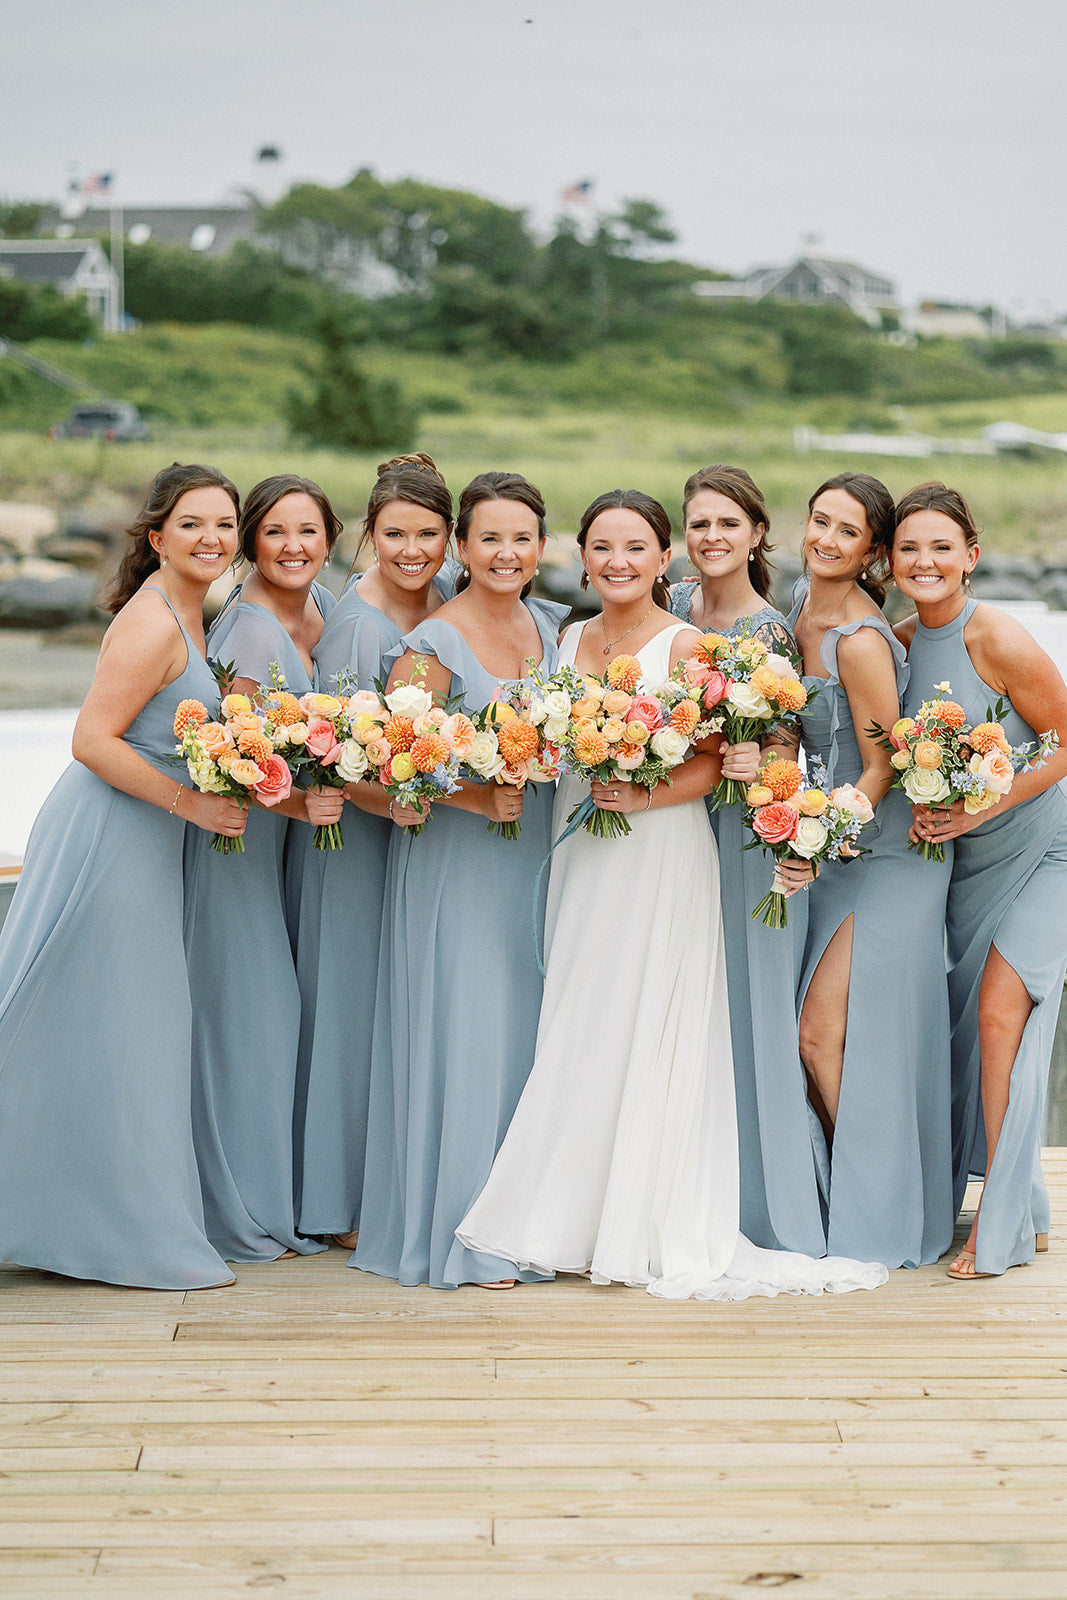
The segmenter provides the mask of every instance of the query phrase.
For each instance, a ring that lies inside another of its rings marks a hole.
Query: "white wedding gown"
[[[552,859],[545,930],[546,976],[533,1069],[485,1187],[455,1233],[465,1246],[513,1261],[523,1269],[588,1273],[594,1283],[621,1282],[669,1299],[739,1300],[755,1295],[837,1292],[875,1287],[889,1276],[882,1265],[758,1249],[740,1234],[736,1119],[716,847],[703,799],[629,816],[633,832],[620,840],[600,840],[580,829],[560,845]],[[638,653],[645,685],[655,687],[668,676],[670,647],[682,625],[666,628]],[[584,782],[562,779],[555,800],[553,838],[562,834],[567,816],[588,791]],[[582,628],[571,627],[563,640],[559,663],[572,663]]]

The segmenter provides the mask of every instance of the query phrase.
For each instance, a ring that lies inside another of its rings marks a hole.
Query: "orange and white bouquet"
[[[474,747],[475,730],[470,718],[434,704],[433,693],[417,680],[425,676],[427,659],[415,656],[413,680],[390,689],[380,682],[376,691],[357,691],[348,697],[349,733],[338,757],[338,770],[346,782],[365,780],[379,783],[393,799],[422,811],[424,820],[408,829],[414,835],[422,834],[432,801],[459,788],[460,762]]]
[[[635,656],[621,655],[609,662],[604,678],[581,677],[581,695],[571,703],[569,718],[559,740],[561,769],[576,776],[608,783],[632,783],[653,789],[660,781],[671,782],[671,772],[687,758],[696,743],[719,726],[717,717],[708,717],[702,685],[687,682],[679,675],[652,689],[642,686],[640,664]],[[567,820],[600,838],[623,837],[633,831],[626,815],[597,808],[588,796]]]
[[[1012,748],[1000,721],[1007,709],[1001,699],[995,707],[988,707],[985,722],[968,727],[964,708],[946,696],[952,692],[950,682],[934,685],[938,698],[923,702],[915,717],[901,717],[888,732],[875,724],[870,730],[882,747],[889,751],[895,786],[901,787],[912,804],[934,807],[947,806],[962,800],[966,813],[973,815],[995,807],[1011,789],[1016,772],[1042,765],[1059,742],[1055,731],[1046,732],[1034,743]],[[926,839],[919,846],[909,842],[909,849],[919,848],[924,860],[945,861],[944,844]]]
[[[697,643],[688,659],[675,671],[684,681],[702,691],[704,709],[718,713],[717,729],[731,745],[761,738],[773,726],[791,726],[810,698],[792,659],[772,652],[756,636],[746,634],[735,641],[713,632],[705,634]],[[709,796],[709,803],[715,808],[745,800],[746,786],[742,781],[723,777]]]
[[[464,774],[480,779],[523,788],[527,782],[553,782],[560,776],[562,751],[560,742],[567,731],[572,703],[585,693],[585,680],[575,668],[564,666],[549,676],[530,660],[525,678],[499,686],[497,699],[472,718],[477,733],[476,747],[463,761]],[[489,821],[488,830],[512,841],[520,836],[521,823]]]
[[[302,724],[303,714],[295,697],[280,691],[252,698],[243,694],[225,694],[213,718],[200,700],[184,699],[176,709],[173,730],[178,742],[177,758],[183,758],[192,781],[199,791],[229,796],[249,803],[254,798],[267,808],[289,797],[293,774],[287,753]],[[213,848],[220,853],[244,852],[244,838],[231,838],[217,833],[213,835]]]
[[[811,861],[817,869],[820,863],[863,854],[856,844],[863,827],[873,819],[873,809],[867,795],[848,783],[827,791],[827,777],[820,763],[813,763],[814,785],[807,785],[800,767],[794,761],[774,757],[764,764],[758,781],[746,790],[746,820],[755,837],[743,848],[759,848],[772,854],[777,864],[789,858]],[[785,885],[776,868],[771,888],[750,914],[768,926],[779,930],[787,926]]]

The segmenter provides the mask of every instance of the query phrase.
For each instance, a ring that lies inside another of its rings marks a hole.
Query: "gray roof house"
[[[882,311],[899,313],[900,307],[892,281],[851,262],[809,251],[786,266],[759,266],[739,280],[701,282],[694,285],[694,291],[701,296],[759,300],[768,297],[804,304],[837,304],[845,306],[873,327],[880,324]]]
[[[117,278],[106,255],[95,239],[72,239],[0,240],[0,274],[35,284],[52,284],[63,296],[85,295],[91,314],[107,326],[114,326],[118,292]]]
[[[183,246],[213,256],[225,255],[237,240],[254,236],[257,207],[250,202],[213,205],[169,206],[122,206],[121,212],[124,237],[131,244],[142,244],[152,240],[162,244]],[[65,216],[59,207],[52,205],[44,208],[38,221],[37,232],[40,236],[63,235],[64,231],[109,234],[111,210],[108,206],[89,207],[73,220]]]

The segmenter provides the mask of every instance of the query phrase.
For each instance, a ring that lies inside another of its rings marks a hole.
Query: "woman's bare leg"
[[[812,1087],[811,1102],[826,1131],[828,1139],[832,1139],[838,1111],[846,1034],[854,918],[850,914],[836,931],[826,947],[808,987],[799,1021],[799,1051]]]

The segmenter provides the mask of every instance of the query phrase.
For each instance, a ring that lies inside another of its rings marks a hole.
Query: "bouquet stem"
[[[779,930],[787,927],[786,896],[772,887],[750,914],[753,919],[760,918],[765,926]]]
[[[584,817],[582,824],[587,832],[596,837],[604,839],[625,837],[633,831],[625,814],[600,809],[594,806],[590,814]],[[568,817],[568,823],[575,821],[586,802],[582,802]]]
[[[723,777],[708,796],[708,802],[711,808],[716,810],[728,805],[743,803],[747,795],[747,785],[742,781]]]
[[[220,854],[245,853],[245,844],[242,836],[233,837],[218,833],[214,833],[212,841],[212,849]]]
[[[329,825],[316,826],[313,843],[316,850],[328,850],[339,849],[343,847],[343,835],[340,822]]]
[[[913,841],[909,841],[908,850],[918,850],[924,860],[943,863],[945,859],[944,846],[942,842],[924,840],[921,844],[917,844]]]
[[[516,841],[521,836],[521,824],[517,821],[491,821],[487,823],[488,832],[500,836],[509,841]]]

